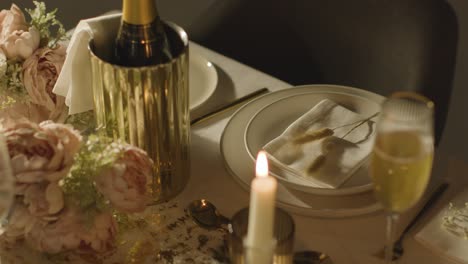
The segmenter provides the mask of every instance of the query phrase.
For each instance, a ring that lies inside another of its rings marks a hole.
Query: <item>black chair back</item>
[[[346,85],[369,90],[386,96],[395,91],[408,90],[420,92],[434,101],[436,105],[436,143],[440,140],[446,120],[452,88],[458,37],[458,26],[456,17],[450,6],[443,0],[290,0],[286,1],[274,0],[257,0],[243,2],[207,34],[203,38],[195,40],[206,46],[295,85],[303,84],[324,83]]]

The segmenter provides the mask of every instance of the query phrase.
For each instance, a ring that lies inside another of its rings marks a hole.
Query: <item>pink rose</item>
[[[147,184],[151,179],[153,163],[144,151],[131,145],[126,145],[124,148],[123,156],[116,161],[111,167],[102,171],[96,179],[96,184],[97,188],[113,205],[117,209],[123,212],[137,212],[142,211],[146,208],[147,191],[146,193]]]
[[[3,130],[6,140],[11,161],[13,173],[17,184],[17,194],[24,194],[26,185],[45,181],[56,182],[63,178],[69,171],[73,163],[73,158],[79,149],[81,141],[81,136],[69,126],[61,124],[54,124],[50,122],[43,122],[39,124],[35,124],[30,122],[20,122]]]
[[[65,47],[59,46],[54,49],[47,48],[47,47],[36,50],[33,55],[28,58],[23,64],[23,83],[33,104],[45,107],[49,112],[49,119],[59,122],[64,121],[67,115],[64,97],[56,95],[52,91],[62,68],[66,53]]]
[[[35,50],[39,47],[40,39],[40,35],[38,30],[32,27],[28,28],[23,12],[15,5],[13,4],[9,10],[2,10],[0,13],[0,48],[4,51],[7,58],[12,59],[19,58],[24,60],[31,56]]]

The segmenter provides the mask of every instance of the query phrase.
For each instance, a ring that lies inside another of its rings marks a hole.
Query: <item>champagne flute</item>
[[[400,214],[415,205],[422,196],[429,181],[432,165],[434,144],[433,133],[433,112],[434,104],[425,97],[413,92],[399,92],[392,95],[384,102],[380,116],[377,123],[375,141],[371,156],[369,169],[371,177],[374,183],[374,192],[386,212],[387,224],[386,234],[385,257],[386,263],[392,263],[394,235],[394,226]]]

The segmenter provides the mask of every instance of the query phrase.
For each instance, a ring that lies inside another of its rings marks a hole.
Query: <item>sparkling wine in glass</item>
[[[422,196],[430,179],[432,165],[434,144],[433,133],[433,102],[418,94],[410,92],[399,92],[392,95],[384,102],[377,125],[375,141],[370,162],[370,174],[374,183],[374,190],[377,198],[383,206],[387,214],[387,225],[385,255],[386,263],[391,263],[394,238],[394,225],[398,218],[399,214],[409,209],[417,203]]]

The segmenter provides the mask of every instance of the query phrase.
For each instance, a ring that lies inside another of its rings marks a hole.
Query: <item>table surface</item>
[[[334,264],[347,264],[384,263],[372,255],[382,249],[384,238],[385,217],[382,211],[368,215],[335,219],[304,216],[293,214],[296,225],[296,233],[295,246],[296,250],[317,250],[325,252],[330,255]],[[192,127],[191,158],[191,178],[185,189],[178,197],[181,201],[189,202],[194,199],[204,198],[213,202],[224,215],[231,216],[240,209],[248,205],[249,199],[249,193],[236,182],[224,166],[219,145],[223,130],[234,110],[216,117]],[[191,114],[195,117],[262,87],[267,87],[272,91],[288,88],[289,84],[240,63],[192,42],[189,49],[203,56],[215,64],[219,77],[217,89],[211,98],[201,107]],[[452,184],[442,197],[409,234],[404,242],[405,253],[398,263],[451,263],[450,261],[438,255],[414,240],[414,236],[421,227],[455,194],[460,190],[462,184]],[[458,176],[448,175],[449,171],[456,172],[456,166],[464,166],[463,162],[452,161],[449,157],[437,150],[434,166],[433,179],[443,178],[455,181]],[[402,215],[398,229],[402,230],[422,205],[418,205],[409,212]]]

